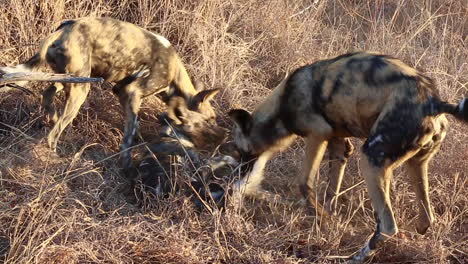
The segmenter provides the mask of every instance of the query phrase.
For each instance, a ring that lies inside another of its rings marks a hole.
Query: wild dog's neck
[[[177,63],[177,67],[174,82],[179,93],[180,93],[186,97],[192,97],[196,95],[197,91],[190,77],[189,76],[187,71],[179,56],[175,53],[175,59]]]
[[[291,138],[292,134],[285,126],[284,123],[280,117],[280,113],[281,99],[283,98],[284,92],[289,76],[286,76],[271,93],[252,114],[254,127],[252,132],[254,143],[254,145],[260,145],[260,149],[263,151],[269,150],[276,151],[280,150],[289,144],[291,140],[286,139]]]
[[[268,118],[264,120],[257,123],[253,128],[252,134],[252,138],[253,144],[258,146],[258,150],[259,149],[263,152],[267,151],[272,152],[280,151],[289,145],[294,137],[292,133],[286,129],[283,122],[276,113]],[[255,115],[254,118],[255,121]]]

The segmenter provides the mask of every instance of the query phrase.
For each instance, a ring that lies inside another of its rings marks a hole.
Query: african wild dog
[[[166,38],[129,23],[109,18],[81,18],[75,20],[65,21],[49,36],[42,43],[37,54],[30,58],[26,63],[12,67],[1,67],[0,71],[6,73],[38,70],[47,66],[57,73],[69,73],[73,75],[87,77],[102,77],[107,81],[117,83],[113,90],[118,97],[126,115],[126,121],[123,142],[120,149],[127,150],[132,144],[137,128],[137,116],[140,105],[141,98],[158,93],[166,103],[174,95],[180,96],[186,100],[191,109],[200,113],[208,120],[214,120],[215,113],[209,102],[218,91],[214,90],[207,90],[199,92],[195,89],[185,68],[175,49]],[[78,113],[80,107],[85,100],[90,89],[90,84],[65,84],[55,83],[44,91],[42,104],[46,112],[46,116],[56,122],[49,134],[47,142],[50,148],[55,150],[57,143],[62,132],[72,121]],[[67,96],[67,101],[62,114],[57,116],[53,103],[55,95],[60,89],[65,89]],[[131,163],[130,149],[122,153],[123,168],[129,168]],[[129,76],[140,71],[146,72],[135,81],[133,77],[128,80]]]
[[[176,96],[170,100],[167,114],[163,113],[160,117],[161,129],[159,134],[160,138],[155,142],[148,144],[148,152],[135,164],[138,164],[134,170],[128,170],[127,178],[131,179],[137,194],[144,194],[138,190],[143,190],[156,196],[161,197],[172,191],[182,189],[188,189],[188,194],[191,195],[196,208],[201,209],[206,202],[214,201],[219,206],[224,204],[225,190],[222,186],[233,177],[236,169],[239,165],[240,156],[233,143],[224,143],[226,131],[225,129],[204,119],[200,113],[189,110],[183,99]],[[182,123],[174,121],[174,117]],[[140,195],[140,200],[146,196]]]
[[[319,212],[324,213],[322,208],[316,201],[314,179],[327,146],[342,150],[346,150],[344,138],[350,137],[367,138],[362,148],[363,157],[361,164],[368,191],[375,213],[377,226],[374,234],[365,246],[351,261],[361,262],[376,251],[377,244],[398,232],[389,197],[391,176],[394,168],[406,162],[409,176],[418,200],[419,210],[419,217],[416,228],[419,233],[424,234],[434,220],[429,198],[428,172],[428,163],[438,151],[447,131],[448,123],[444,113],[448,113],[463,121],[468,123],[468,98],[463,99],[458,105],[453,105],[441,100],[434,82],[426,76],[393,57],[372,53],[359,52],[342,55],[331,59],[319,61],[297,69],[279,84],[266,100],[251,114],[241,109],[231,110],[229,114],[236,124],[234,131],[236,144],[243,154],[244,159],[256,159],[252,171],[236,185],[239,190],[251,194],[256,192],[263,177],[262,171],[266,163],[274,153],[286,147],[296,135],[306,138],[306,152],[302,174],[299,179],[301,191],[306,198]],[[334,187],[339,188],[341,179],[335,179]]]

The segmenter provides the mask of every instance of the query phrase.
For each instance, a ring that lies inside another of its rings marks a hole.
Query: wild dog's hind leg
[[[419,209],[419,213],[418,222],[416,226],[416,229],[419,234],[425,234],[427,230],[433,222],[434,218],[430,201],[429,194],[428,169],[428,165],[430,157],[426,159],[421,157],[418,155],[407,162],[407,170],[410,177],[411,182],[416,195]]]
[[[59,116],[57,121],[48,136],[48,144],[51,149],[55,151],[57,144],[61,134],[66,127],[71,123],[78,113],[81,106],[84,102],[90,89],[90,84],[86,83],[86,84],[65,84],[65,90],[67,94],[67,100],[62,114]]]
[[[427,147],[423,147],[417,154],[406,162],[406,167],[414,190],[416,195],[419,209],[419,214],[418,221],[416,225],[416,229],[419,234],[425,234],[427,230],[434,221],[434,217],[429,195],[428,166],[433,157],[439,150],[442,142],[446,134],[446,123],[441,125],[441,131],[432,136],[432,140],[427,145]]]
[[[353,263],[360,263],[375,252],[379,243],[381,243],[398,232],[390,200],[390,183],[393,169],[413,157],[418,153],[428,140],[424,134],[428,127],[418,113],[419,106],[407,100],[403,100],[387,106],[378,118],[368,138],[361,149],[365,157],[361,160],[361,167],[375,214],[377,222],[377,226],[373,236],[359,253],[353,257]]]
[[[50,45],[47,51],[46,59],[48,64],[58,73],[70,73],[76,76],[89,77],[91,73],[91,62],[89,46],[84,39],[75,36],[71,36],[67,41],[57,41]],[[57,121],[48,136],[48,144],[51,149],[55,151],[59,138],[64,129],[69,125],[76,116],[81,106],[84,102],[90,89],[90,83],[73,83],[71,84],[65,84],[64,87],[67,97],[66,103],[62,114],[58,117]],[[54,94],[52,89],[47,92]]]
[[[63,89],[64,87],[62,83],[55,83],[51,85],[42,93],[42,106],[44,110],[45,114],[46,122],[49,123],[54,124],[56,123],[58,119],[58,115],[57,115],[54,103],[54,98],[55,100],[56,93]]]
[[[411,138],[404,138],[407,134],[401,133],[401,131],[388,128],[388,123],[385,120],[380,122],[385,122],[382,126],[378,126],[376,130],[382,133],[375,133],[368,138],[363,146],[362,150],[364,155],[361,161],[361,168],[367,187],[368,194],[372,204],[377,225],[374,234],[358,254],[353,257],[350,263],[362,263],[368,257],[374,254],[380,244],[398,232],[398,228],[394,216],[390,199],[390,184],[393,173],[393,169],[414,156],[420,149],[416,147],[407,145],[401,140],[407,140],[412,143]],[[410,131],[406,130],[405,132],[411,135]],[[402,126],[402,128],[408,128],[409,126]],[[388,129],[381,129],[383,127]]]
[[[384,241],[398,232],[398,228],[394,216],[389,195],[392,172],[391,167],[382,165],[380,167],[372,162],[372,158],[365,154],[361,161],[361,168],[374,211],[375,219],[377,224],[376,229],[373,235],[367,243],[356,256],[355,255],[350,263],[361,263],[368,257],[374,254],[377,248],[378,244]]]
[[[331,138],[328,145],[329,157],[329,174],[328,172],[329,184],[327,190],[325,202],[326,204],[325,209],[331,213],[336,211],[337,206],[341,187],[342,180],[344,175],[345,169],[348,159],[352,154],[354,150],[353,146],[349,139],[345,138]]]
[[[128,169],[132,166],[131,153],[130,147],[131,147],[138,128],[138,113],[141,103],[141,96],[139,86],[137,82],[133,82],[128,85],[118,90],[118,95],[120,103],[125,113],[125,120],[124,137],[122,143],[120,147],[122,152],[121,157],[122,169]]]

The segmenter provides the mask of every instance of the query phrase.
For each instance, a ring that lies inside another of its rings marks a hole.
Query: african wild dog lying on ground
[[[410,179],[417,197],[420,211],[416,228],[419,233],[424,234],[434,220],[429,198],[428,172],[428,163],[438,151],[447,131],[448,123],[444,113],[448,113],[463,121],[468,123],[468,98],[463,99],[457,106],[441,101],[434,81],[399,60],[385,55],[359,52],[344,55],[331,59],[321,61],[299,68],[289,75],[252,114],[240,109],[230,111],[230,116],[235,122],[235,141],[244,158],[257,159],[251,173],[237,184],[238,190],[254,194],[263,177],[262,171],[266,163],[274,153],[286,147],[296,135],[306,137],[306,152],[303,169],[299,182],[302,193],[317,210],[323,213],[323,209],[316,203],[314,179],[327,146],[345,149],[343,139],[347,137],[367,138],[362,148],[363,156],[361,163],[363,173],[376,217],[377,226],[374,234],[365,246],[351,261],[360,262],[374,253],[379,243],[398,233],[389,197],[391,176],[394,168],[406,162]],[[335,179],[335,187],[339,187],[341,179]]]
[[[224,206],[225,189],[224,185],[234,177],[236,169],[239,165],[240,156],[233,143],[224,143],[226,130],[213,123],[208,121],[198,112],[190,111],[182,98],[174,97],[170,100],[167,114],[161,115],[160,121],[163,126],[159,134],[160,139],[148,145],[148,151],[138,163],[135,170],[128,170],[127,177],[133,180],[133,184],[137,194],[141,194],[140,189],[159,197],[163,196],[172,191],[183,189],[190,195],[197,209],[202,209],[204,205],[214,201],[217,206]],[[146,196],[140,195],[140,199]]]
[[[180,58],[173,47],[166,38],[129,23],[109,18],[81,18],[63,22],[58,29],[44,40],[37,53],[25,63],[14,67],[1,67],[0,72],[8,73],[39,70],[48,66],[56,73],[69,73],[73,75],[85,77],[101,77],[108,81],[117,83],[113,90],[118,97],[126,115],[126,121],[123,142],[121,146],[122,151],[131,147],[137,127],[137,116],[140,105],[141,98],[154,94],[160,94],[165,102],[175,94],[185,99],[191,110],[200,112],[207,120],[214,120],[215,113],[209,102],[218,90],[209,90],[198,92],[194,87]],[[48,146],[54,150],[62,132],[72,121],[78,113],[80,107],[85,100],[90,89],[90,84],[77,83],[73,84],[65,84],[55,83],[45,90],[43,94],[43,106],[46,112],[46,116],[56,123],[48,135]],[[62,114],[58,118],[53,103],[56,92],[64,88],[67,95],[67,101]],[[126,150],[122,155],[123,168],[129,168],[131,163],[130,151]],[[129,81],[125,78],[141,71],[146,73],[136,80]]]

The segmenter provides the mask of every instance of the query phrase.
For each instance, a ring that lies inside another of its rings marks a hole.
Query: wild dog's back
[[[174,78],[176,66],[174,61],[178,58],[175,50],[167,39],[162,36],[148,31],[133,24],[109,18],[91,18],[88,17],[65,22],[59,27],[57,35],[50,45],[46,46],[47,60],[53,67],[54,61],[59,53],[64,53],[74,60],[87,59],[91,59],[92,76],[104,77],[108,81],[118,81],[129,75],[140,67],[145,66],[154,70],[150,73],[158,73],[150,76],[153,83],[148,86],[155,87],[163,87],[168,86],[169,82]],[[87,48],[86,52],[90,56],[73,56],[73,54],[82,54],[74,49],[80,49]]]
[[[402,112],[406,106],[408,111],[418,111],[419,105],[430,97],[439,98],[438,93],[432,80],[399,60],[389,56],[365,52],[360,52],[342,55],[333,59],[325,60],[300,68],[292,74],[287,84],[285,100],[283,109],[292,107],[295,109],[286,109],[300,117],[302,112],[317,112],[322,115],[332,127],[336,136],[343,136],[366,137],[382,112],[388,111],[399,105]],[[301,122],[298,122],[296,129],[301,133]],[[304,100],[304,98],[312,98],[312,100]]]

